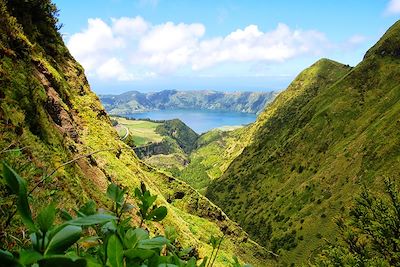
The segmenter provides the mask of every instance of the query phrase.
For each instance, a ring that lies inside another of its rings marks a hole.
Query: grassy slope
[[[212,130],[200,136],[197,142],[197,148],[191,153],[189,158],[190,162],[187,166],[175,174],[179,177],[179,178],[188,183],[200,192],[204,194],[211,181],[221,176],[235,157],[241,153],[247,142],[243,137],[247,136],[243,134],[248,128],[240,128],[230,131]]]
[[[140,162],[126,145],[120,141],[96,95],[91,92],[81,66],[74,61],[63,44],[60,35],[52,44],[52,50],[39,44],[25,35],[24,31],[8,13],[4,1],[0,0],[0,31],[0,99],[0,159],[6,159],[27,179],[30,188],[41,178],[42,173],[49,172],[68,160],[87,153],[103,149],[114,149],[80,159],[75,163],[59,169],[51,181],[45,183],[34,191],[31,201],[34,210],[53,200],[61,207],[71,209],[93,198],[101,208],[109,204],[103,195],[108,183],[112,181],[132,189],[143,180],[153,192],[160,195],[159,201],[168,207],[169,213],[165,223],[179,228],[181,242],[184,246],[193,245],[198,248],[202,257],[210,252],[210,247],[204,243],[211,233],[221,233],[222,229],[229,233],[218,262],[222,266],[225,258],[236,254],[245,261],[261,266],[265,255],[264,250],[248,239],[245,233],[235,224],[226,218],[220,210],[191,188],[179,181],[159,173]],[[1,218],[6,218],[12,210],[11,200],[2,182],[0,186],[1,204]],[[7,232],[22,238],[20,221],[17,216]],[[16,241],[8,235],[2,237],[2,245],[13,246]],[[184,192],[184,199],[173,199],[177,191]],[[150,228],[162,230],[162,226],[154,225]],[[3,232],[5,220],[1,219],[0,224]],[[7,149],[21,149],[21,152],[11,152]]]
[[[281,248],[282,261],[287,263],[307,261],[311,253],[324,243],[323,238],[335,242],[334,217],[347,208],[353,197],[363,185],[376,189],[385,176],[395,178],[399,176],[400,146],[400,126],[398,116],[400,109],[400,25],[398,21],[367,54],[362,62],[352,70],[333,62],[325,60],[320,61],[299,75],[286,91],[279,95],[274,102],[258,119],[253,143],[234,161],[223,176],[210,187],[207,195],[222,207],[225,212],[237,220],[251,235],[264,244]]]
[[[151,122],[151,121],[132,120],[128,120],[124,118],[116,117],[112,117],[117,120],[119,124],[124,126],[128,128],[130,134],[134,138],[135,145],[139,146],[144,145],[150,142],[159,142],[162,140],[162,136],[156,132],[156,128],[162,123]],[[124,128],[120,128],[123,129],[122,136],[124,136],[125,132]]]

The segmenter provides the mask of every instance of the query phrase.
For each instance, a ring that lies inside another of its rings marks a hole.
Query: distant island
[[[132,91],[117,95],[100,95],[100,99],[109,114],[118,115],[122,115],[140,112],[144,112],[156,110],[177,109],[217,110],[243,112],[248,113],[258,113],[262,111],[266,105],[276,96],[277,92],[273,91],[265,92],[223,92],[208,90],[188,91],[168,90],[164,90],[159,92],[142,93],[137,91]]]

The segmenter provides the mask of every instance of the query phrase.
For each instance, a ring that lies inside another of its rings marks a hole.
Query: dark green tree
[[[332,246],[322,252],[316,261],[316,266],[400,266],[400,207],[399,192],[395,183],[390,180],[385,180],[385,190],[383,194],[372,194],[365,188],[357,199],[354,206],[350,211],[348,218],[339,218],[337,222],[342,240],[341,244],[336,246]]]

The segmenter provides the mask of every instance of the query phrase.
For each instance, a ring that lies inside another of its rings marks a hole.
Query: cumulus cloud
[[[387,6],[385,13],[388,15],[400,14],[400,0],[390,0]]]
[[[222,38],[216,38],[209,40],[202,41],[199,46],[199,49],[193,59],[193,69],[200,69],[224,62],[243,62],[254,61],[281,62],[299,55],[308,53],[317,54],[330,45],[325,35],[316,31],[291,30],[287,25],[280,23],[274,31],[266,32],[261,32],[257,25],[252,25],[248,26],[244,29],[239,29]]]
[[[224,63],[264,63],[283,62],[304,55],[318,55],[333,47],[324,33],[314,30],[294,29],[283,23],[278,24],[275,28],[269,31],[263,31],[256,25],[251,25],[234,31],[224,36],[205,38],[206,29],[204,25],[199,23],[188,24],[169,22],[153,25],[138,16],[133,18],[126,17],[118,18],[112,18],[108,23],[100,19],[89,19],[87,28],[69,37],[67,44],[72,54],[82,63],[89,75],[104,79],[114,79],[123,81],[168,74],[183,70],[199,71]],[[363,36],[354,36],[348,41],[355,44],[363,41]]]
[[[146,32],[149,26],[147,22],[142,18],[142,17],[138,16],[134,18],[124,17],[123,17],[116,19],[117,18],[112,18],[112,29],[115,34],[129,38],[136,38],[140,36]]]

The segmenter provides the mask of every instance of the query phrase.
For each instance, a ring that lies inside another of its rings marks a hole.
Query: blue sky
[[[168,89],[191,90],[195,89],[234,90],[271,90],[284,89],[299,72],[320,58],[327,57],[346,64],[355,65],[361,60],[364,54],[400,16],[400,0],[278,0],[262,1],[240,0],[200,1],[166,0],[54,0],[60,10],[60,19],[64,26],[62,30],[65,41],[71,52],[84,67],[94,92],[102,94],[108,93],[115,94],[130,90],[153,91]]]

